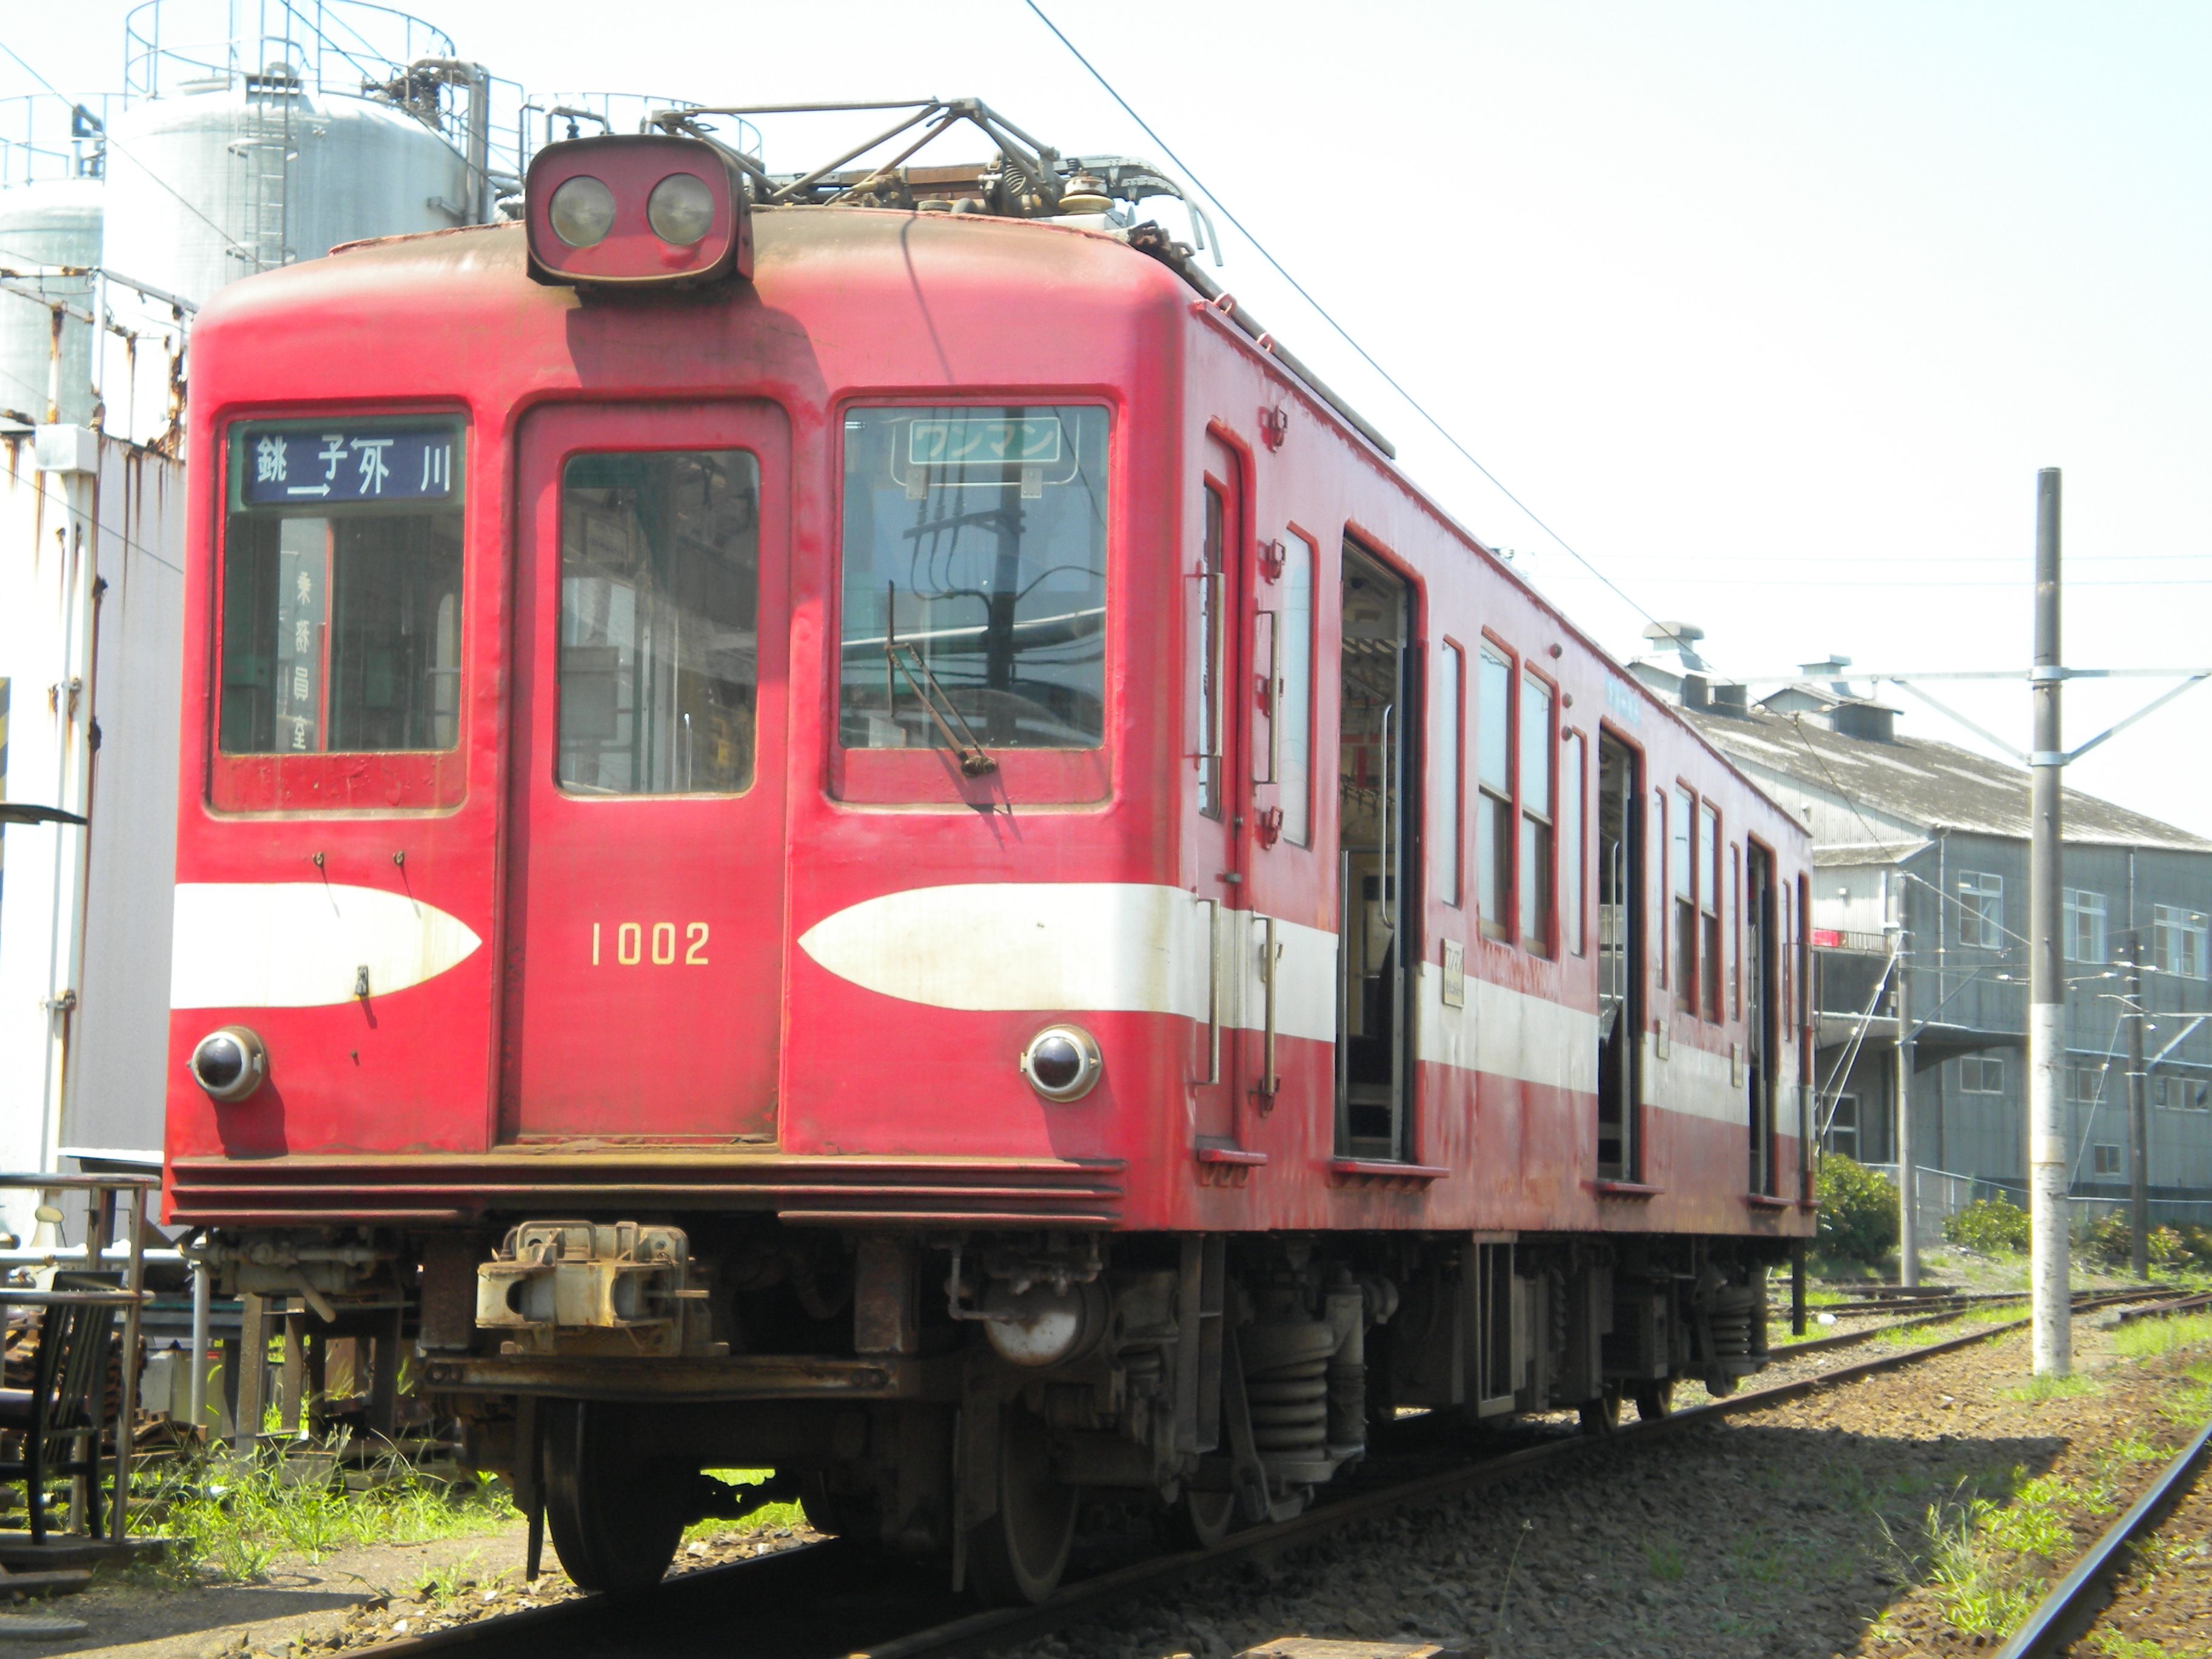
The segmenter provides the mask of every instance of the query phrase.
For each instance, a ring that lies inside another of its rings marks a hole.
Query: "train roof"
[[[884,207],[795,205],[754,210],[755,292],[771,296],[781,283],[804,283],[834,261],[842,283],[852,281],[854,263],[875,265],[890,279],[911,287],[917,255],[972,282],[1005,284],[1011,275],[1035,295],[1071,298],[1079,292],[1135,309],[1185,307],[1193,295],[1223,298],[1186,248],[1148,225],[1121,228],[973,213],[951,214]],[[477,288],[483,303],[513,312],[515,289],[527,290],[530,304],[570,311],[589,304],[638,305],[637,295],[589,301],[573,288],[537,283],[528,277],[525,226],[511,222],[368,239],[335,246],[328,256],[252,276],[219,290],[198,320],[203,340],[239,325],[259,326],[304,310],[327,316],[334,308],[356,319],[390,307],[397,293],[414,287],[450,311]],[[1334,425],[1372,467],[1606,666],[1620,691],[1704,750],[1717,764],[1765,801],[1797,835],[1804,825],[1678,708],[1643,684],[1623,663],[1496,554],[1402,470],[1388,440],[1231,302],[1221,309],[1244,351]],[[672,296],[679,304],[705,304],[708,290]]]

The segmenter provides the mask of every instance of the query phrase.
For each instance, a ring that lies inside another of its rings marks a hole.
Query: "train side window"
[[[218,750],[227,755],[361,754],[453,750],[459,741],[463,527],[458,423],[268,422],[232,428],[231,504],[224,536]]]
[[[1478,814],[1476,843],[1478,904],[1481,930],[1486,937],[1504,940],[1510,937],[1508,908],[1512,897],[1514,833],[1511,769],[1511,664],[1486,643],[1479,652],[1477,698],[1478,746]]]
[[[1521,800],[1519,925],[1522,947],[1539,955],[1551,955],[1555,845],[1553,712],[1554,701],[1550,687],[1533,674],[1526,674],[1521,686],[1519,776]]]
[[[1314,624],[1313,599],[1316,550],[1295,531],[1287,538],[1281,600],[1281,706],[1276,712],[1279,758],[1278,802],[1283,815],[1282,836],[1293,845],[1310,845],[1310,811]]]
[[[1445,904],[1456,907],[1462,903],[1462,758],[1463,754],[1465,657],[1462,646],[1447,640],[1438,653],[1436,702],[1437,784],[1431,796],[1431,836],[1437,872],[1437,897]]]
[[[1585,739],[1579,732],[1567,734],[1563,744],[1559,784],[1560,866],[1560,930],[1566,951],[1577,957],[1587,954],[1583,914],[1587,879],[1584,796],[1588,781]]]
[[[558,782],[571,793],[632,795],[742,793],[753,782],[757,655],[760,465],[748,451],[582,453],[562,468]]]
[[[1205,520],[1199,599],[1200,610],[1200,660],[1199,665],[1197,759],[1200,810],[1206,817],[1221,817],[1222,742],[1222,712],[1219,684],[1224,623],[1221,614],[1224,600],[1227,506],[1222,487],[1209,478],[1205,482]]]
[[[839,743],[850,750],[946,748],[963,725],[986,750],[1093,750],[1103,746],[1109,414],[1102,407],[1072,406],[855,407],[845,412]]]
[[[1740,1021],[1742,1016],[1742,941],[1743,915],[1740,847],[1731,844],[1729,850],[1730,914],[1728,930],[1730,949],[1730,978],[1733,1017]]]
[[[1708,1020],[1717,1024],[1723,1016],[1723,902],[1722,863],[1723,849],[1718,812],[1710,802],[1701,803],[1698,814],[1698,904],[1702,921],[1704,1013]]]
[[[1693,795],[1687,788],[1677,787],[1669,816],[1669,890],[1673,896],[1675,968],[1674,1006],[1681,1012],[1697,1012],[1698,918],[1696,898],[1696,866],[1692,840],[1697,814]]]

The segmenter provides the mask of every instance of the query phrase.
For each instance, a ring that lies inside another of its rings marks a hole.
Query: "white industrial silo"
[[[102,259],[102,184],[94,177],[22,183],[0,191],[0,267],[25,273],[8,279],[11,290],[32,290],[46,301],[62,302],[73,313],[89,315],[94,283],[90,276],[32,276],[27,267],[91,268]],[[42,421],[48,418],[49,398],[58,396],[60,421],[82,424],[91,415],[89,325],[76,316],[63,316],[58,365],[52,309],[19,291],[0,293],[0,407]]]
[[[339,242],[473,223],[483,211],[476,168],[445,135],[390,103],[317,89],[279,63],[260,71],[183,83],[164,96],[137,103],[114,119],[108,154],[106,260],[111,268],[196,302],[240,276],[322,255]]]

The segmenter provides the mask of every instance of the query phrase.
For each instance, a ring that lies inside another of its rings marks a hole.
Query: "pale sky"
[[[1838,651],[1870,667],[2011,667],[2026,663],[2036,469],[2065,469],[2069,663],[2084,666],[2212,665],[2212,7],[2062,4],[1544,0],[1223,9],[1131,0],[1107,8],[1042,3],[1239,219],[1510,489],[1653,616],[1698,623],[1717,669],[1755,673]],[[465,55],[538,91],[639,90],[719,103],[975,94],[1064,152],[1154,150],[1018,0],[742,7],[418,0]],[[1397,442],[1409,473],[1486,540],[1506,549],[1609,649],[1632,655],[1644,623],[1454,454],[1231,234],[1226,285]],[[2069,783],[2212,835],[2212,685],[2193,691],[2070,770]],[[124,7],[106,0],[10,9],[0,38],[75,96],[120,85]],[[2160,689],[2135,680],[2069,690],[2068,739],[2076,744]],[[2024,690],[1936,688],[2027,746]],[[839,129],[770,125],[767,161],[781,170],[824,160]],[[1906,698],[1908,733],[1977,742]],[[0,97],[31,84],[0,59]]]

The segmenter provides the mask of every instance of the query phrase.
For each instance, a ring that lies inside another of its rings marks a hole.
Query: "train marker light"
[[[648,133],[574,139],[547,145],[532,160],[524,188],[530,275],[540,283],[590,289],[686,287],[751,275],[751,235],[745,185],[735,155],[714,143],[694,137]]]
[[[1103,1071],[1103,1060],[1097,1044],[1086,1030],[1071,1024],[1048,1026],[1034,1036],[1020,1056],[1019,1069],[1039,1097],[1054,1103],[1069,1103],[1081,1098],[1095,1086]]]
[[[694,173],[673,173],[653,187],[647,202],[647,221],[657,235],[672,246],[689,246],[702,240],[712,228],[716,202],[708,185]]]
[[[548,210],[548,220],[555,234],[569,247],[582,248],[595,246],[605,239],[613,222],[616,205],[612,192],[602,180],[587,174],[570,178],[554,191]]]
[[[231,1103],[244,1100],[254,1093],[267,1075],[268,1063],[265,1046],[257,1034],[245,1026],[227,1026],[208,1035],[197,1044],[187,1063],[195,1081],[217,1103]]]

